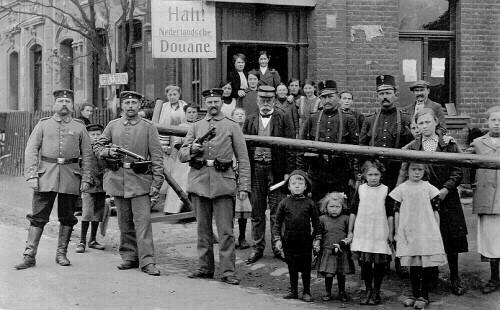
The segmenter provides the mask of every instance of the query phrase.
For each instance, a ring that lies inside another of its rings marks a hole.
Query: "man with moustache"
[[[246,145],[240,126],[233,120],[224,116],[221,110],[223,89],[209,89],[202,92],[207,112],[206,117],[197,122],[189,129],[183,145],[179,151],[179,158],[181,162],[189,162],[190,168],[188,176],[188,192],[196,213],[197,223],[197,248],[199,257],[198,264],[198,269],[189,274],[189,278],[213,278],[215,269],[214,263],[212,219],[215,216],[219,240],[219,259],[223,282],[234,285],[239,285],[239,280],[235,275],[235,241],[233,233],[233,224],[235,199],[246,200],[250,191],[250,167]],[[204,136],[211,128],[215,128],[215,137],[206,141],[197,140]],[[238,183],[233,168],[233,157],[238,163]]]
[[[269,200],[271,240],[274,240],[272,233],[278,204],[286,195],[284,187],[269,193],[269,186],[284,180],[286,175],[295,170],[295,155],[283,149],[278,149],[266,147],[250,147],[249,154],[252,176],[252,193],[251,197],[252,211],[252,236],[254,240],[253,250],[246,263],[254,263],[262,257],[265,247],[266,216],[265,213]],[[263,85],[258,88],[257,104],[259,108],[259,114],[249,115],[245,122],[243,129],[244,133],[250,135],[295,138],[294,124],[292,123],[291,118],[280,109],[275,109],[275,88],[271,86]],[[280,258],[281,254],[275,247],[273,242],[272,247],[275,256]]]
[[[69,266],[70,262],[66,256],[68,245],[73,227],[78,222],[73,213],[73,208],[81,192],[88,190],[92,182],[91,171],[92,152],[90,138],[83,123],[71,117],[73,109],[73,92],[69,90],[55,90],[54,95],[55,101],[54,106],[55,114],[50,117],[42,118],[32,131],[25,150],[25,176],[30,187],[34,190],[32,208],[32,213],[27,215],[30,225],[24,255],[23,262],[14,267],[19,270],[33,267],[36,263],[35,259],[40,239],[45,226],[48,222],[56,197],[58,201],[58,216],[60,224],[56,255],[56,263],[62,266]],[[78,162],[81,156],[81,168]]]
[[[439,123],[436,129],[436,133],[440,136],[446,135],[446,122],[444,113],[443,109],[441,105],[429,99],[430,87],[430,83],[424,80],[418,80],[409,87],[415,96],[415,102],[403,108],[411,115],[413,119],[417,112],[424,108],[429,108],[433,110],[437,118],[438,116]]]
[[[120,230],[120,241],[119,252],[123,261],[117,268],[121,271],[140,267],[141,271],[151,276],[159,276],[160,272],[155,266],[154,250],[151,220],[151,201],[159,196],[159,191],[164,180],[163,171],[163,154],[157,129],[152,122],[138,115],[142,102],[143,95],[132,91],[123,91],[120,95],[122,114],[120,118],[110,121],[93,147],[94,152],[97,157],[105,160],[107,165],[103,182],[105,192],[114,197],[117,210],[118,225]],[[147,161],[141,162],[129,156],[120,156],[115,147],[117,146],[144,157]],[[110,148],[109,144],[115,145]]]
[[[353,115],[346,113],[342,113],[339,107],[339,97],[336,82],[332,80],[318,82],[319,95],[323,109],[319,112],[311,115],[306,121],[299,136],[300,139],[311,140],[325,142],[348,144],[358,144],[358,137],[355,119]],[[354,178],[357,164],[348,158],[341,156],[335,156],[324,154],[306,153],[299,158],[299,169],[303,169],[308,164],[308,174],[312,182],[312,199],[317,202],[328,192],[335,191],[347,193],[347,186],[350,178]]]

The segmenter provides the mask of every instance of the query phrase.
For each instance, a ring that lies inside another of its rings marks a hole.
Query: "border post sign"
[[[216,33],[215,4],[202,1],[182,1],[160,0],[152,0],[151,7],[152,29],[152,50],[153,58],[216,58]]]
[[[128,84],[128,75],[125,71],[125,73],[119,73],[103,74],[99,74],[99,87],[109,86],[114,85],[124,85]]]

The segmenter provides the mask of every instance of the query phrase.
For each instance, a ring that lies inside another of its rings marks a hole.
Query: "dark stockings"
[[[291,290],[291,293],[297,294],[298,292],[298,271],[297,271],[293,269],[289,268],[289,274]]]
[[[450,271],[450,278],[453,282],[453,280],[457,280],[459,278],[458,273],[458,253],[447,253],[447,257]]]
[[[80,243],[86,244],[86,239],[87,233],[89,226],[90,221],[82,221],[81,224],[81,230]]]
[[[307,272],[303,272],[301,273],[303,285],[303,293],[306,294],[310,294],[310,286],[311,274]]]
[[[245,236],[247,221],[248,220],[244,218],[240,218],[238,220],[239,230],[239,234],[238,241],[245,240]]]
[[[91,224],[91,230],[90,241],[96,241],[96,237],[99,224],[100,223],[96,221],[92,221]]]
[[[429,299],[428,294],[429,289],[428,288],[428,284],[431,280],[430,277],[432,277],[432,272],[426,270],[430,268],[425,268],[418,266],[410,266],[410,281],[411,283],[413,296],[416,298],[422,297],[428,300]]]
[[[366,290],[370,290],[375,289],[375,291],[379,291],[385,274],[385,263],[373,264],[370,262],[363,262],[361,267],[362,277],[364,279]]]
[[[341,274],[337,274],[338,286],[339,293],[341,292],[345,292],[345,283],[346,279],[345,275]]]
[[[491,280],[494,281],[500,281],[499,266],[499,261],[492,261],[491,263],[490,261],[491,275]]]
[[[325,277],[325,287],[326,293],[330,295],[331,293],[333,281],[333,277]]]

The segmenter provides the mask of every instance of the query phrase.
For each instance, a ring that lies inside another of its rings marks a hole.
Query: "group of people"
[[[34,190],[33,211],[28,217],[31,222],[23,262],[15,268],[22,269],[34,266],[38,243],[57,195],[61,227],[56,258],[59,265],[70,265],[66,255],[68,241],[76,219],[70,210],[79,193],[103,184],[103,191],[115,197],[120,231],[120,254],[123,260],[118,269],[140,268],[147,274],[160,275],[155,263],[150,217],[151,200],[155,201],[160,193],[167,193],[165,213],[182,212],[182,205],[168,187],[162,187],[164,173],[171,173],[188,192],[197,220],[198,268],[189,274],[190,278],[213,278],[215,269],[213,245],[218,238],[222,281],[231,284],[240,284],[235,272],[235,249],[253,247],[246,263],[253,264],[263,257],[266,244],[266,209],[270,210],[271,249],[276,257],[286,260],[289,270],[291,290],[284,298],[298,298],[298,274],[303,278],[303,301],[311,301],[310,286],[313,255],[317,256],[316,269],[325,279],[325,300],[330,300],[334,275],[338,281],[338,298],[344,302],[350,299],[345,288],[345,275],[354,271],[353,260],[358,260],[366,289],[361,305],[376,305],[382,302],[380,291],[387,266],[395,253],[395,265],[409,268],[412,295],[403,304],[422,310],[429,302],[429,292],[437,284],[439,266],[449,264],[451,291],[458,296],[464,294],[465,288],[458,273],[458,253],[468,252],[467,229],[458,190],[463,175],[460,167],[387,160],[381,161],[305,152],[266,146],[247,146],[242,134],[434,152],[459,153],[459,147],[453,138],[447,135],[442,107],[429,99],[430,84],[425,81],[417,81],[409,88],[415,93],[415,101],[404,108],[397,108],[397,88],[393,75],[376,76],[377,112],[364,115],[352,107],[353,92],[337,90],[336,81],[305,81],[303,85],[296,79],[291,79],[287,86],[281,82],[278,71],[268,68],[270,55],[262,51],[259,58],[260,70],[245,71],[245,55],[237,54],[234,58],[234,70],[220,88],[209,89],[202,92],[206,116],[198,118],[199,107],[180,100],[181,88],[172,85],[166,88],[167,102],[158,101],[151,122],[138,116],[142,95],[134,92],[121,92],[122,117],[110,122],[92,143],[83,123],[71,118],[73,100],[71,91],[55,92],[55,116],[41,120],[32,133],[26,149],[26,178]],[[473,210],[479,217],[478,249],[483,259],[491,263],[491,279],[482,289],[485,294],[499,289],[500,241],[497,237],[500,220],[497,171],[479,170]],[[500,107],[488,110],[489,133],[475,140],[471,150],[479,154],[498,155],[500,151]],[[153,123],[189,127],[186,138],[159,135]],[[252,242],[247,242],[245,232],[248,218],[252,223]],[[233,222],[236,217],[239,228],[238,244],[234,239]],[[214,237],[212,225],[214,217],[219,238]],[[120,149],[133,152],[140,157],[122,153]],[[101,160],[106,170],[96,168]],[[282,182],[282,186],[270,186]]]

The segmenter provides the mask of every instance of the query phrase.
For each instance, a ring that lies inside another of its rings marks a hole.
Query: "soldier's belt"
[[[198,170],[202,168],[204,166],[210,167],[214,167],[217,171],[222,171],[222,172],[226,171],[231,167],[233,163],[232,160],[227,162],[218,160],[219,159],[211,160],[207,159],[207,160],[192,159],[189,161],[189,165],[193,168]]]
[[[51,158],[43,156],[41,156],[41,160],[50,163],[56,163],[62,165],[66,164],[77,163],[79,162],[79,158],[72,158],[68,159],[64,158]]]

